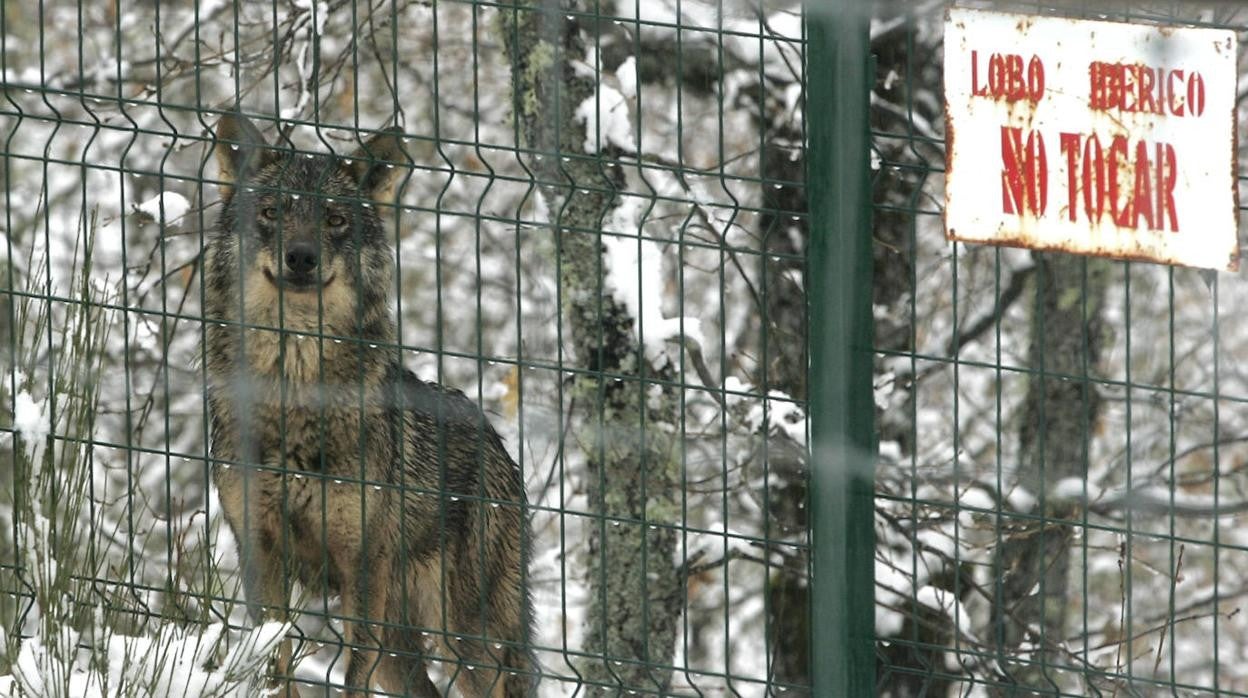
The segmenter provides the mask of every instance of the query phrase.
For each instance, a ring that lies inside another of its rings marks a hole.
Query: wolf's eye
[[[265,219],[270,220],[277,220],[277,211],[276,207],[270,206],[262,209],[261,214]]]
[[[326,219],[326,223],[331,227],[340,227],[346,224],[346,220],[344,216],[337,214],[329,214]]]

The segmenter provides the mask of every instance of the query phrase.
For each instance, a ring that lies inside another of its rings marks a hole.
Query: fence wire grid
[[[1237,319],[1246,290],[1239,274],[948,242],[943,239],[945,135],[941,92],[945,3],[877,3],[871,31],[874,252],[875,380],[879,446],[874,498],[877,691],[879,695],[1241,696],[1248,692],[1244,570],[1245,381],[1240,361],[1247,340]],[[1238,73],[1243,76],[1248,12],[1241,2],[999,2],[959,6],[1074,18],[1231,29],[1239,36]],[[1241,137],[1234,156],[1241,203],[1247,171]],[[1237,109],[1234,126],[1242,134],[1245,115]],[[1241,78],[1235,104],[1246,92]]]
[[[797,3],[274,0],[30,1],[0,8],[3,377],[0,392],[0,696],[291,695],[810,695],[805,252],[804,37]]]
[[[33,0],[0,8],[3,215],[0,370],[0,696],[448,695],[892,696],[1113,695],[1248,696],[1243,463],[1248,462],[1239,275],[946,242],[943,235],[942,2],[488,1],[230,0],[104,2]],[[963,2],[960,6],[1170,25],[1248,29],[1248,11],[1233,2]],[[860,431],[833,443],[873,444],[869,458],[820,444],[829,422]],[[870,236],[839,213],[860,208]]]

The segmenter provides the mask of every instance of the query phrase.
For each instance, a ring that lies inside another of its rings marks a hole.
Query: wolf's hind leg
[[[429,676],[426,661],[426,645],[421,628],[433,626],[432,619],[427,617],[419,598],[406,587],[392,589],[389,595],[389,606],[386,617],[388,623],[383,632],[381,663],[376,675],[383,689],[390,694],[420,698],[443,698],[441,693]]]
[[[424,661],[419,654],[411,655],[406,647],[403,654],[394,653],[397,656],[383,656],[377,676],[383,690],[390,694],[415,698],[443,698],[428,674]]]

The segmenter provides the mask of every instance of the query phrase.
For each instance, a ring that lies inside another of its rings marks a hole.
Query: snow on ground
[[[255,695],[249,680],[259,674],[290,626],[282,623],[267,623],[248,631],[226,631],[223,624],[178,628],[171,625],[160,626],[156,636],[137,636],[109,635],[102,650],[94,653],[85,648],[79,633],[65,626],[57,637],[30,637],[23,640],[17,657],[11,658],[12,674],[0,679],[0,691],[20,691],[29,698],[111,698],[122,694],[139,698],[164,698],[170,696],[237,698]]]

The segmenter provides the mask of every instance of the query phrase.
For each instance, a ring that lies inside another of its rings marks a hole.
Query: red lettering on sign
[[[1029,131],[1024,144],[1021,128],[1003,126],[1001,130],[1003,211],[1008,214],[1023,214],[1025,209],[1035,216],[1042,216],[1047,206],[1047,161],[1042,133]]]
[[[1077,223],[1080,200],[1085,218],[1094,225],[1100,222],[1105,212],[1107,201],[1111,220],[1117,227],[1140,228],[1142,224],[1151,230],[1179,231],[1174,194],[1177,177],[1177,159],[1174,147],[1166,143],[1151,143],[1140,140],[1131,145],[1125,136],[1119,135],[1113,138],[1107,154],[1096,134],[1061,133],[1060,140],[1067,167],[1067,219]]]
[[[1027,77],[1027,87],[1029,100],[1034,103],[1039,101],[1043,97],[1044,91],[1044,67],[1042,62],[1037,56],[1033,55],[1028,62]]]
[[[1146,70],[1140,76],[1139,89],[1140,87],[1139,108],[1140,112],[1157,113],[1157,101],[1154,94],[1155,73],[1151,70]]]
[[[1187,85],[1187,97],[1189,113],[1198,116],[1202,114],[1205,106],[1205,94],[1203,78],[1199,72],[1194,72],[1189,79]]]
[[[1038,57],[1033,55],[1025,66],[1022,57],[1018,55],[993,53],[989,58],[986,81],[980,82],[979,71],[978,50],[972,50],[971,59],[972,95],[1008,102],[1017,102],[1025,99],[1034,103],[1042,98],[1044,91],[1044,65]]]
[[[1081,190],[1085,216],[1095,224],[1100,220],[1104,212],[1108,190],[1104,168],[1104,155],[1100,142],[1094,134],[1084,140],[1081,134],[1069,133],[1060,134],[1062,152],[1066,156],[1068,177],[1067,204],[1068,219],[1072,222],[1078,221],[1078,198]]]
[[[1109,63],[1095,61],[1089,64],[1089,107],[1101,111],[1137,112],[1179,116],[1201,116],[1204,110],[1205,92],[1203,76],[1198,72],[1185,73],[1182,69],[1155,68],[1140,64]]]
[[[1077,222],[1077,211],[1075,201],[1077,188],[1078,166],[1078,149],[1080,137],[1078,134],[1062,133],[1059,138],[1061,151],[1067,158],[1067,173],[1068,177],[1067,184],[1068,202],[1067,209],[1069,222]]]
[[[1179,232],[1179,227],[1174,199],[1174,190],[1176,183],[1176,169],[1177,165],[1175,150],[1172,144],[1157,143],[1155,147],[1156,151],[1155,161],[1156,173],[1156,193],[1157,201],[1155,214],[1156,224],[1156,229],[1163,230],[1168,222],[1171,232]]]
[[[1126,227],[1130,213],[1130,203],[1129,199],[1120,206],[1119,201],[1120,186],[1119,177],[1128,155],[1128,146],[1125,136],[1117,135],[1112,139],[1107,161],[1108,171],[1108,195],[1110,214],[1114,224],[1120,227]]]
[[[1175,84],[1176,77],[1181,83],[1183,80],[1184,70],[1176,70],[1171,72],[1166,81],[1169,97],[1166,102],[1170,109],[1170,112],[1176,116],[1184,116],[1185,108],[1182,95],[1175,88]],[[1179,94],[1179,102],[1176,104],[1174,100],[1176,94]]]
[[[1104,166],[1104,153],[1099,140],[1093,133],[1084,145],[1083,158],[1082,182],[1084,187],[1085,214],[1094,222],[1098,224],[1105,210],[1105,202],[1109,192]]]
[[[1135,152],[1134,185],[1132,199],[1129,205],[1131,212],[1131,227],[1138,229],[1141,215],[1150,229],[1155,229],[1153,217],[1153,201],[1150,178],[1153,173],[1149,161],[1146,142],[1140,141],[1136,143]]]

